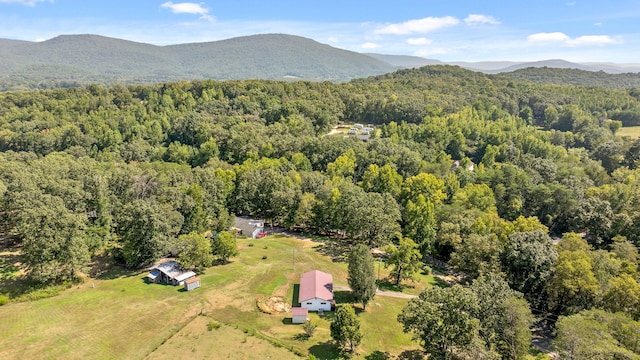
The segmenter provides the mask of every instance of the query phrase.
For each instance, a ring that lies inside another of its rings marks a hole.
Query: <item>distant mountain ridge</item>
[[[403,68],[418,67],[438,64],[441,65],[455,65],[469,70],[487,73],[497,73],[510,72],[531,67],[538,68],[546,67],[550,68],[571,69],[576,69],[588,71],[601,71],[612,74],[631,73],[640,72],[640,64],[592,63],[576,63],[567,61],[560,59],[552,59],[540,61],[528,62],[498,61],[468,62],[461,61],[447,62],[414,56],[396,55],[391,55],[368,53],[367,55],[388,63],[394,66]]]
[[[446,62],[414,56],[364,54],[336,48],[304,37],[282,34],[267,34],[246,36],[217,41],[161,46],[95,35],[61,35],[43,42],[0,39],[0,90],[14,90],[84,85],[94,83],[109,85],[115,83],[153,83],[171,81],[206,79],[225,80],[263,79],[280,80],[342,81],[389,73],[401,68],[411,68],[432,65],[455,65],[473,71],[494,74],[514,74],[507,77],[534,81],[567,84],[590,84],[594,86],[621,87],[636,86],[637,76],[610,77],[606,75],[640,72],[640,64],[587,63],[579,64],[557,59],[531,62],[490,61],[480,62]],[[570,73],[551,70],[537,71],[521,71],[528,68],[545,69],[570,69],[607,73],[599,76],[576,72]],[[569,76],[579,76],[575,80]]]
[[[226,40],[165,46],[158,46],[96,35],[62,35],[43,42],[30,42],[0,39],[0,83],[5,84],[5,88],[26,83],[56,82],[109,83],[120,82],[125,83],[209,79],[223,80],[256,78],[282,80],[291,79],[343,81],[393,71],[395,67],[387,63],[362,54],[332,47],[303,37],[281,34],[266,34],[234,38]]]

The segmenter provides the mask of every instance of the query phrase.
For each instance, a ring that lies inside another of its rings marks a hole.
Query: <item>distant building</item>
[[[451,169],[456,169],[462,166],[462,162],[460,160],[456,160],[452,162]],[[470,171],[474,171],[475,164],[473,162],[469,161],[466,166],[467,170]]]
[[[149,274],[147,276],[148,280],[154,283],[161,283],[170,284],[175,286],[182,285],[184,282],[186,280],[196,276],[195,272],[191,271],[182,271],[177,261],[171,260],[160,264],[153,267]]]
[[[329,312],[334,304],[332,275],[318,270],[314,270],[301,275],[300,279],[299,296],[300,306],[307,309],[310,311],[317,311],[321,310]]]
[[[233,227],[239,231],[241,235],[244,235],[248,238],[259,238],[259,235],[264,232],[264,221],[243,217],[235,217],[234,225]]]
[[[292,315],[292,323],[295,324],[301,324],[307,321],[308,319],[308,310],[307,308],[299,307],[295,307],[291,309]]]

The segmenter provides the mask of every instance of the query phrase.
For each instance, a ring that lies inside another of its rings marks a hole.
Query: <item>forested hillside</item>
[[[590,86],[617,89],[623,89],[640,88],[640,73],[609,74],[602,71],[589,71],[577,69],[566,69],[546,67],[528,67],[530,68],[520,69],[515,71],[500,73],[506,78],[522,80],[526,80],[538,83],[562,85]]]
[[[269,79],[284,80],[298,79],[318,81],[344,81],[354,78],[384,73],[394,70],[393,66],[365,55],[332,47],[303,37],[281,34],[263,34],[229,39],[220,41],[163,46],[159,46],[94,35],[64,35],[42,42],[11,41],[7,40],[0,41],[0,90],[40,89],[86,85],[93,83],[102,84],[156,83],[166,81],[209,79],[223,80],[242,79]]]
[[[476,73],[449,66],[432,66],[346,82],[202,81],[107,87],[97,86],[0,94],[0,201],[3,231],[21,245],[29,276],[38,281],[60,281],[80,276],[94,255],[106,253],[129,268],[138,268],[177,251],[179,235],[228,229],[233,214],[263,218],[273,224],[333,236],[349,245],[362,243],[374,248],[411,239],[422,254],[448,261],[470,281],[489,273],[500,272],[516,296],[525,298],[535,314],[550,318],[561,317],[559,330],[588,342],[595,332],[571,332],[608,318],[607,336],[590,349],[605,354],[640,354],[632,327],[640,317],[638,250],[640,241],[640,141],[615,137],[622,123],[637,122],[640,117],[640,95],[635,91],[590,87],[547,85]],[[375,124],[375,133],[367,142],[354,137],[324,135],[337,123]],[[509,359],[523,350],[497,341],[494,332],[481,328],[481,344]],[[571,339],[558,343],[560,353],[567,350]]]

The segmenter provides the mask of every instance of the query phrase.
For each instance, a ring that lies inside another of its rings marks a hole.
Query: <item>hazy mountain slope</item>
[[[401,55],[389,55],[373,53],[366,53],[366,55],[387,63],[394,66],[404,68],[410,68],[426,66],[431,65],[444,65],[445,63],[439,60],[423,58],[424,57]]]
[[[512,79],[534,81],[532,82],[562,85],[593,86],[617,89],[640,88],[640,73],[634,73],[612,74],[601,71],[596,72],[577,69],[559,68],[537,68],[532,67],[521,69],[511,72],[500,73],[498,76]]]
[[[446,62],[414,56],[387,55],[371,53],[366,54],[400,68],[410,68],[431,65],[455,65],[469,70],[487,73],[491,73],[512,72],[521,69],[533,67],[539,68],[544,67],[555,68],[578,69],[589,71],[603,71],[607,73],[614,74],[640,72],[640,64],[595,63],[575,63],[559,59],[555,59],[531,62],[497,61],[484,61],[476,62],[456,61]]]
[[[190,64],[191,69],[197,69],[203,76],[221,79],[256,78],[281,79],[289,77],[318,80],[344,80],[392,71],[392,67],[385,63],[362,54],[336,48],[302,37],[280,34],[266,34],[240,37],[209,43],[201,43],[167,46],[167,50],[179,54],[181,62]]]
[[[340,81],[388,72],[394,70],[393,66],[365,55],[335,48],[302,37],[278,34],[241,37],[220,41],[167,46],[163,47],[94,35],[63,35],[44,42],[21,42],[17,44],[10,40],[0,42],[0,65],[0,89],[16,87],[18,81],[30,85],[44,81],[69,81],[71,74],[78,83],[149,82],[209,78],[222,80],[258,78],[265,79],[282,79],[291,78]]]

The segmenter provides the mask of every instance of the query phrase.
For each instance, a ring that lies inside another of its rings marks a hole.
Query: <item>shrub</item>
[[[432,270],[430,266],[426,265],[424,265],[423,268],[423,274],[427,275],[431,275],[432,274]]]
[[[4,305],[9,302],[9,297],[5,295],[0,295],[0,306]]]
[[[249,243],[248,246],[248,247],[252,247],[255,245],[253,243]]]
[[[262,259],[265,260],[268,258],[267,255],[263,255]]]
[[[307,337],[311,338],[314,334],[317,327],[318,326],[314,323],[310,321],[306,321],[303,325],[303,330],[307,336]]]
[[[216,322],[212,321],[208,321],[210,322],[207,325],[207,327],[208,331],[212,331],[214,329],[219,329],[221,327],[221,323]]]

